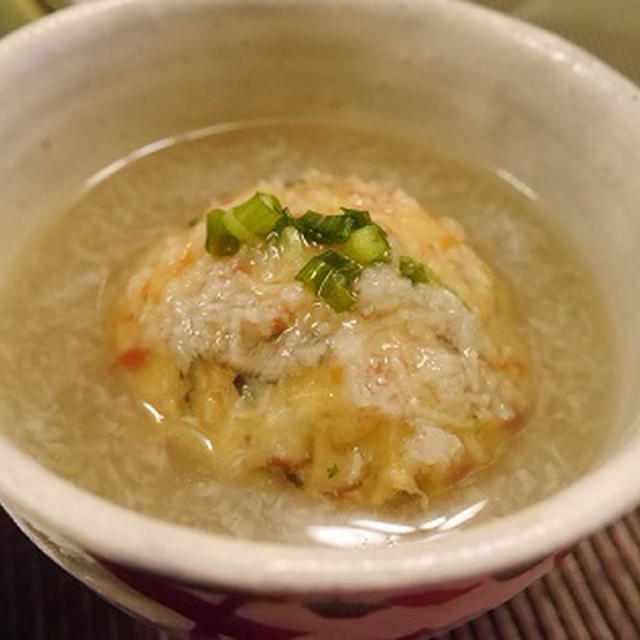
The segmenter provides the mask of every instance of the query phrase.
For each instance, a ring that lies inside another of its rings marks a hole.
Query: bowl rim
[[[395,546],[352,549],[264,542],[222,536],[152,518],[117,505],[77,487],[50,472],[0,434],[0,491],[11,508],[56,536],[61,535],[96,556],[191,584],[273,593],[363,593],[407,591],[482,578],[508,568],[524,567],[574,543],[580,538],[640,503],[640,476],[636,473],[640,450],[640,427],[635,434],[613,458],[543,501],[515,513],[439,539]],[[584,81],[615,102],[617,108],[629,110],[629,121],[638,116],[640,93],[637,87],[601,61],[559,37],[485,7],[445,0],[421,0],[424,5],[464,19],[517,47],[526,48],[564,68],[564,73],[580,73]],[[144,4],[149,12],[160,7],[180,11],[189,6],[222,7],[236,3],[231,0],[187,0],[177,4],[169,0],[105,0],[67,8],[22,28],[0,41],[0,69],[18,60],[46,59],[46,50],[63,34],[77,33],[84,24],[100,18],[102,28],[126,6]],[[265,0],[269,4],[359,5],[357,0]],[[368,7],[398,7],[398,0],[370,0]]]

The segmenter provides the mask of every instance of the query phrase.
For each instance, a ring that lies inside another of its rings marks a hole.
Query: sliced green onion
[[[312,289],[315,293],[319,293],[325,281],[335,269],[329,262],[325,261],[324,256],[329,252],[324,253],[313,257],[305,264],[295,277],[299,281],[308,287]]]
[[[342,212],[343,210],[343,215],[349,217],[352,221],[352,228],[356,230],[367,225],[371,223],[371,218],[368,211],[352,209],[341,207]]]
[[[294,219],[290,212],[288,208],[285,207],[282,211],[279,218],[276,222],[273,228],[271,233],[276,236],[280,236],[287,227],[294,227]]]
[[[274,195],[258,192],[246,201],[228,210],[215,209],[207,214],[207,227],[206,250],[214,255],[232,255],[238,251],[241,243],[256,243],[263,239],[277,239],[283,256],[299,259],[303,256],[304,239],[317,243],[344,245],[345,256],[330,250],[312,258],[299,272],[296,278],[310,287],[337,311],[345,309],[356,300],[352,287],[363,266],[380,261],[389,262],[391,251],[384,229],[372,222],[368,211],[345,208],[337,215],[324,215],[310,210],[299,218],[294,218]]]
[[[346,277],[338,271],[333,271],[325,281],[319,293],[320,297],[337,312],[343,311],[350,307],[356,300],[356,296]]]
[[[368,224],[352,232],[349,238],[345,243],[342,248],[345,254],[362,264],[370,264],[376,262],[389,262],[391,258],[391,249],[386,237],[386,233],[377,224]]]
[[[344,275],[349,285],[353,284],[362,272],[362,267],[351,259],[332,250],[328,250],[319,255],[324,261],[333,267],[337,271]]]
[[[280,254],[283,259],[288,262],[292,262],[302,257],[304,248],[302,237],[295,227],[291,226],[286,226],[280,234],[279,244]]]
[[[349,217],[342,215],[325,215],[312,211],[307,211],[304,215],[295,220],[296,228],[309,240],[318,243],[326,244],[343,243],[348,239],[353,227],[353,220]]]
[[[223,220],[228,232],[242,242],[251,242],[260,238],[264,238],[271,233],[282,216],[283,210],[281,204],[273,195],[257,192],[251,198],[227,211]]]
[[[227,231],[241,242],[248,243],[252,243],[260,239],[242,224],[237,217],[233,208],[224,212],[223,219],[223,223]]]
[[[308,211],[299,218],[295,219],[295,225],[305,238],[311,241],[322,244],[340,244],[346,242],[353,231],[371,223],[371,219],[367,211],[342,208],[343,213],[336,215],[325,215],[312,211]]]
[[[362,267],[354,261],[331,250],[328,250],[311,258],[297,274],[296,279],[310,288],[320,297],[335,310],[339,312],[349,307],[355,301],[356,297],[352,289],[353,284],[362,271]]]
[[[238,221],[251,232],[259,237],[264,238],[273,230],[276,224],[281,218],[283,209],[282,206],[276,197],[270,194],[258,192],[245,202],[232,208]]]
[[[224,224],[223,219],[225,212],[220,209],[215,209],[210,211],[206,215],[206,244],[205,242],[206,251],[213,255],[222,256],[235,254],[238,250],[240,246],[240,242],[235,236],[228,232]]]

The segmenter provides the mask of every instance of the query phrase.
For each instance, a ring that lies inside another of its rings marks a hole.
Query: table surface
[[[441,637],[448,640],[495,639],[519,640],[556,639],[640,639],[640,508],[579,544],[550,573],[504,605]],[[19,531],[0,509],[0,639],[5,640],[157,640],[157,632],[130,618],[99,598],[41,554]],[[640,85],[640,0],[477,0],[482,4],[554,31],[594,53]],[[0,35],[26,22],[46,14],[45,3],[40,0],[0,0]]]

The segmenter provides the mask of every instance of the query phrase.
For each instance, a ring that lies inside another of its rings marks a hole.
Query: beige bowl
[[[0,497],[28,535],[59,563],[117,603],[158,623],[202,637],[289,637],[309,635],[332,637],[395,638],[454,624],[513,595],[551,566],[550,556],[632,507],[640,498],[640,362],[639,353],[640,235],[640,96],[636,88],[585,53],[544,32],[466,4],[446,1],[258,0],[109,0],[59,12],[0,41],[0,278],[27,231],[42,216],[65,203],[88,177],[118,158],[152,141],[220,122],[288,115],[340,118],[352,114],[402,123],[417,136],[431,133],[508,172],[537,192],[584,253],[601,281],[618,344],[621,379],[610,436],[596,468],[564,490],[521,512],[435,541],[385,548],[350,550],[261,543],[206,534],[129,512],[72,486],[45,470],[0,436]]]

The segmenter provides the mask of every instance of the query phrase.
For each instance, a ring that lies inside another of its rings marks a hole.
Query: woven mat
[[[545,639],[640,639],[640,514],[638,510],[581,543],[546,576],[506,604],[443,636],[440,640]],[[129,618],[90,592],[37,551],[0,509],[0,640],[159,640],[157,632]],[[490,6],[558,33],[593,52],[636,82],[640,84],[640,0],[478,0],[478,4]],[[34,17],[23,9],[26,0],[14,0],[16,16],[21,9],[23,20]],[[0,0],[0,18],[6,17],[11,0]]]

